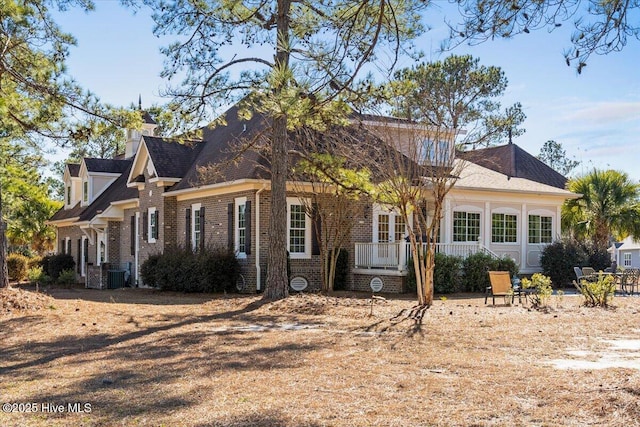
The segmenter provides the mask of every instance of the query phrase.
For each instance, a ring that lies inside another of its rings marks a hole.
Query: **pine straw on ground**
[[[0,312],[5,313],[31,311],[36,311],[52,305],[55,299],[45,294],[38,292],[30,292],[22,290],[21,288],[10,287],[0,289]]]
[[[526,305],[485,305],[481,295],[459,295],[436,301],[425,315],[422,328],[394,316],[415,304],[409,297],[388,296],[372,300],[369,295],[294,295],[285,300],[265,303],[257,296],[221,295],[185,295],[138,289],[107,290],[53,289],[40,310],[14,310],[0,314],[0,402],[37,402],[38,413],[0,413],[0,426],[399,426],[640,426],[640,357],[634,345],[640,342],[640,297],[619,297],[610,310],[581,307],[578,295],[554,299],[548,312],[533,311]],[[42,404],[78,403],[91,403],[91,413],[44,413]],[[562,369],[559,360],[586,364],[586,369]]]

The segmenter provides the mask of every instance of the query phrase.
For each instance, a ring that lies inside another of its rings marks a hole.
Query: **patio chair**
[[[502,296],[506,298],[511,296],[511,303],[513,304],[516,294],[518,294],[520,303],[521,301],[521,294],[519,289],[513,289],[511,281],[509,271],[489,271],[489,275],[491,286],[486,288],[485,303],[486,305],[490,291],[493,301],[493,305],[495,305],[495,296]]]
[[[582,270],[583,275],[587,277],[584,278],[590,277],[591,275],[591,277],[595,276],[596,272],[594,268],[590,267],[583,267]]]
[[[574,267],[574,272],[576,276],[578,283],[579,283],[582,278],[583,280],[584,275],[581,268],[579,267]]]
[[[638,290],[640,277],[640,269],[634,268],[626,268],[622,274],[620,281],[621,291],[622,291],[628,294],[632,294]]]

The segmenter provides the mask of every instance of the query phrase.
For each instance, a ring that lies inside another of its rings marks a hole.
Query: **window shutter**
[[[70,238],[68,241],[67,239],[67,251],[66,253],[70,255],[72,254],[72,243]]]
[[[185,248],[190,248],[191,246],[191,210],[192,209],[188,208],[185,211]]]
[[[205,245],[205,209],[202,205],[199,211],[200,221],[200,249],[204,251]]]
[[[229,203],[228,206],[228,246],[229,250],[234,251],[234,233],[235,227],[234,218],[235,218],[234,214],[234,210],[235,206],[234,203]]]
[[[78,274],[79,273],[81,272],[81,257],[82,241],[83,240],[79,239],[77,241],[77,261],[76,266]]]
[[[83,251],[83,255],[82,259],[84,263],[86,263],[88,262],[89,244],[89,240],[85,238],[84,243]]]
[[[60,245],[59,252],[60,254],[64,254],[65,252],[65,248],[64,244],[65,246],[64,240],[60,240],[60,244],[59,247]]]
[[[245,253],[249,256],[251,253],[251,223],[252,225],[251,218],[251,201],[246,201],[245,206]]]
[[[144,211],[146,212],[143,212],[143,226],[142,224],[143,230],[143,240],[148,241],[148,212]]]
[[[318,210],[318,206],[315,202],[312,206],[312,219],[311,217],[312,225],[312,243],[311,241],[312,249],[312,255],[320,255],[320,247],[319,236],[321,233],[321,219]]]
[[[136,226],[135,215],[132,215],[130,219],[130,255],[133,256],[135,255],[135,247],[136,229],[135,231]]]

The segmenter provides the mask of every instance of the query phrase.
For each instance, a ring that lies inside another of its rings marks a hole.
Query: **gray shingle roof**
[[[492,147],[465,152],[458,153],[458,156],[463,159],[500,173],[509,177],[523,178],[554,187],[564,189],[568,179],[550,167],[515,144],[507,144],[500,146]]]
[[[82,204],[78,201],[78,202],[73,208],[66,210],[62,206],[50,219],[50,221],[59,221],[79,217],[81,213],[87,208],[80,205]]]
[[[108,173],[123,173],[130,165],[130,160],[112,159],[90,158],[85,158],[84,162],[89,172]]]
[[[221,125],[203,130],[203,143],[198,155],[185,174],[182,180],[171,189],[178,190],[198,187],[203,185],[240,179],[266,179],[270,177],[267,158],[252,148],[243,151],[241,156],[237,156],[239,146],[259,138],[269,127],[268,121],[261,115],[256,113],[248,120],[238,117],[238,108],[234,106],[225,113],[226,125]],[[210,173],[201,173],[208,168]]]
[[[189,144],[181,144],[174,140],[165,138],[145,136],[144,140],[157,173],[159,177],[166,178],[182,178],[193,163],[195,159],[202,149],[203,144],[192,142]]]

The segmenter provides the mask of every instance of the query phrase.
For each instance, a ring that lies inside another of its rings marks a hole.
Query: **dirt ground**
[[[640,426],[640,297],[616,297],[610,310],[582,307],[580,296],[553,297],[548,312],[533,310],[526,304],[486,306],[482,295],[457,295],[437,300],[427,313],[421,328],[393,317],[414,303],[408,296],[391,296],[372,302],[369,294],[295,295],[283,301],[263,303],[258,296],[220,295],[186,295],[139,289],[96,290],[84,289],[50,289],[43,293],[29,289],[5,291],[0,308],[0,426]],[[10,304],[11,297],[28,303]]]

